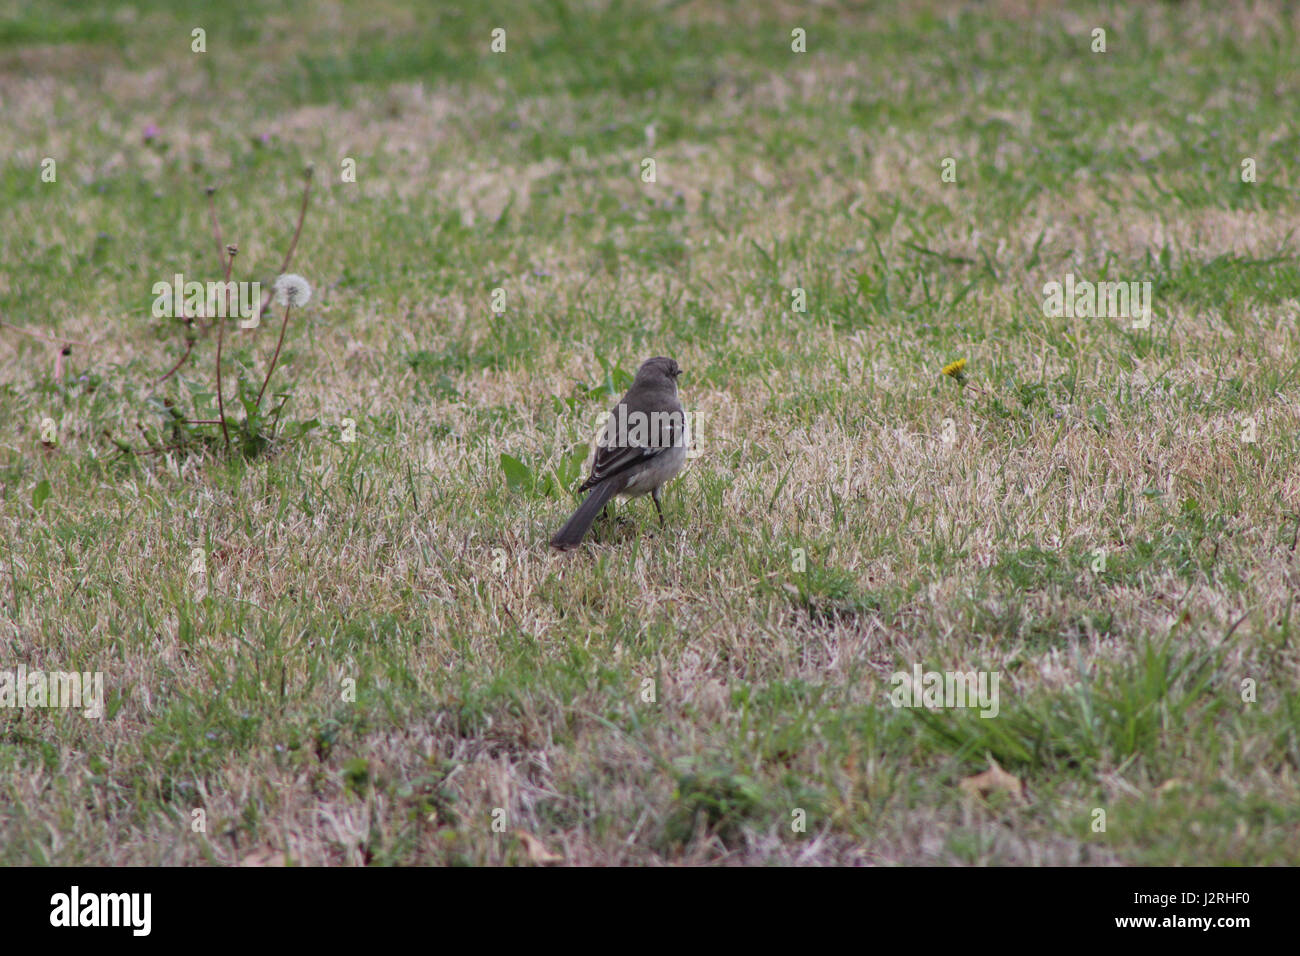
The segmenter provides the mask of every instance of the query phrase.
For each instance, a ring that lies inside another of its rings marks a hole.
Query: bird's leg
[[[661,492],[659,487],[652,490],[652,498],[657,512],[662,530],[665,526],[665,522],[660,503],[660,498]]]

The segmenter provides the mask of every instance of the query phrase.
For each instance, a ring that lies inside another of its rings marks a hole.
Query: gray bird
[[[660,503],[662,486],[680,472],[685,462],[689,436],[684,413],[678,398],[677,379],[681,371],[675,360],[665,357],[652,357],[641,365],[628,392],[613,409],[600,437],[590,474],[578,490],[591,491],[572,516],[551,540],[551,546],[560,549],[574,548],[580,543],[601,509],[616,495],[636,497],[651,493],[662,528],[665,524]]]

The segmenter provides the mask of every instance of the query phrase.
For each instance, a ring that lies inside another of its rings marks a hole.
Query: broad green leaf
[[[516,491],[530,489],[533,482],[531,471],[522,461],[503,452],[500,456],[501,466],[510,489]]]

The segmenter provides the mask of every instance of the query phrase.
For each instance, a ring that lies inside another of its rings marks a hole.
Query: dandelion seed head
[[[275,280],[274,287],[276,300],[279,304],[296,307],[302,307],[310,300],[312,292],[310,284],[302,276],[294,274],[282,274]]]

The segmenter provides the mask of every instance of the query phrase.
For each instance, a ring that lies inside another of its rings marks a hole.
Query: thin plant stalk
[[[187,341],[185,352],[174,366],[165,374],[157,380],[157,385],[165,381],[181,367],[189,357],[192,352],[195,342],[194,338],[189,338]]]
[[[304,191],[300,208],[300,212],[294,234],[279,271],[282,274],[286,272],[293,258],[302,230],[308,205],[314,166],[310,164],[304,170],[305,180]],[[266,311],[274,291],[267,293],[264,297],[257,314],[259,320]]]
[[[219,414],[219,418],[226,446],[229,447],[230,441],[224,410],[222,375],[222,355],[224,335],[224,323],[218,322],[218,338],[216,358],[216,384]]]
[[[277,345],[263,383],[257,397],[256,405],[259,410],[261,401],[278,361],[287,328],[290,313],[291,305],[287,304]]]
[[[214,317],[218,324],[218,338],[216,362],[216,384],[220,422],[226,447],[229,448],[230,440],[224,409],[222,374],[222,357],[224,337],[224,322]],[[234,246],[227,248],[230,254],[226,262],[225,279],[227,287],[232,270],[235,253]],[[216,220],[214,211],[214,225]]]
[[[75,345],[83,347],[88,347],[87,343],[76,340],[50,336],[18,326],[10,322],[0,320],[0,328],[8,328],[25,335],[40,339],[47,342],[62,345]]]

